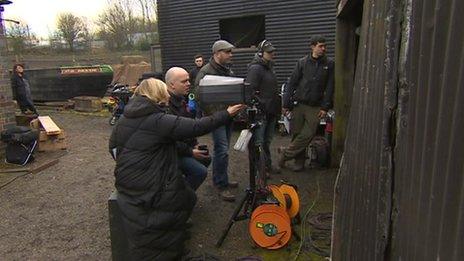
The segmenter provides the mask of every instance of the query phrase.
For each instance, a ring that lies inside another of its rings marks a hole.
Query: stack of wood
[[[30,122],[31,128],[39,130],[38,152],[42,152],[49,151],[64,150],[67,148],[65,140],[65,135],[64,130],[60,129],[52,119],[48,116],[40,116],[36,119]]]

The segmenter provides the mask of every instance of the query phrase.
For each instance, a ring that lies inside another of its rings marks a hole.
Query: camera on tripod
[[[259,99],[253,91],[248,83],[245,83],[243,78],[211,75],[207,75],[199,82],[198,101],[202,104],[206,105],[215,104],[226,104],[230,105],[235,104],[246,104],[250,106],[259,104]]]

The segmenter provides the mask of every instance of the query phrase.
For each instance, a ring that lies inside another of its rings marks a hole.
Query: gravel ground
[[[40,111],[50,115],[59,126],[67,131],[68,153],[62,157],[57,164],[37,174],[29,174],[0,189],[0,252],[1,260],[111,260],[111,246],[108,221],[107,199],[115,187],[113,173],[114,163],[107,151],[107,146],[111,128],[108,124],[108,117],[86,115],[68,112]],[[193,256],[205,254],[215,256],[222,260],[233,260],[238,257],[253,255],[261,257],[265,260],[289,260],[294,258],[301,244],[301,251],[298,260],[318,260],[323,258],[315,254],[307,239],[303,244],[293,238],[287,247],[278,250],[270,251],[254,247],[250,240],[247,230],[248,221],[235,222],[221,249],[214,246],[237,203],[229,203],[221,201],[211,183],[210,175],[197,192],[199,200],[192,216],[193,224],[192,237],[188,244]],[[302,217],[314,202],[310,215],[331,211],[333,187],[337,170],[321,170],[311,169],[300,173],[294,173],[287,171],[273,177],[269,182],[278,184],[280,179],[284,179],[299,186]],[[248,182],[248,173],[247,154],[231,150],[230,159],[231,178],[241,182],[236,192],[243,195]],[[290,138],[277,136],[272,144],[274,149],[288,143]],[[329,232],[315,241],[323,244],[322,248],[328,249]],[[210,135],[200,137],[200,142],[212,147]],[[300,232],[301,226],[295,226],[296,230]],[[239,133],[234,133],[234,142]],[[301,234],[307,238],[308,232]]]

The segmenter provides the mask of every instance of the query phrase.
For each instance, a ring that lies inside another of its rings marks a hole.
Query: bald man
[[[211,161],[208,151],[199,149],[197,139],[188,139],[181,142],[177,142],[177,148],[179,159],[179,167],[186,180],[194,190],[197,190],[199,186],[203,183],[207,175],[207,169]],[[189,74],[185,69],[178,67],[171,67],[166,73],[165,80],[171,97],[170,98],[169,105],[171,113],[179,116],[188,117],[194,117],[187,109],[185,97],[188,93],[190,88]]]

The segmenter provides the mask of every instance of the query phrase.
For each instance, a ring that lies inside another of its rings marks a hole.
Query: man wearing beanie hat
[[[277,116],[280,112],[280,101],[278,93],[278,85],[276,75],[274,69],[274,64],[275,48],[270,41],[264,40],[258,46],[258,50],[248,67],[247,77],[245,82],[249,83],[253,91],[260,99],[262,107],[263,116],[262,123],[255,131],[255,139],[254,137],[255,146],[260,147],[264,153],[266,172],[266,177],[269,178],[274,169],[271,162],[270,144],[273,137],[277,119]]]
[[[231,123],[220,127],[213,131],[212,133],[214,145],[213,164],[213,182],[223,200],[228,201],[235,201],[235,196],[229,189],[238,187],[238,183],[228,179],[228,152],[231,134]],[[231,62],[233,45],[225,40],[218,40],[213,44],[212,49],[213,56],[208,63],[200,69],[195,80],[195,88],[198,98],[198,88],[200,80],[206,75],[233,76],[233,73],[230,67]],[[205,106],[200,103],[200,107],[204,115],[208,115],[228,107],[226,105],[209,105]]]

